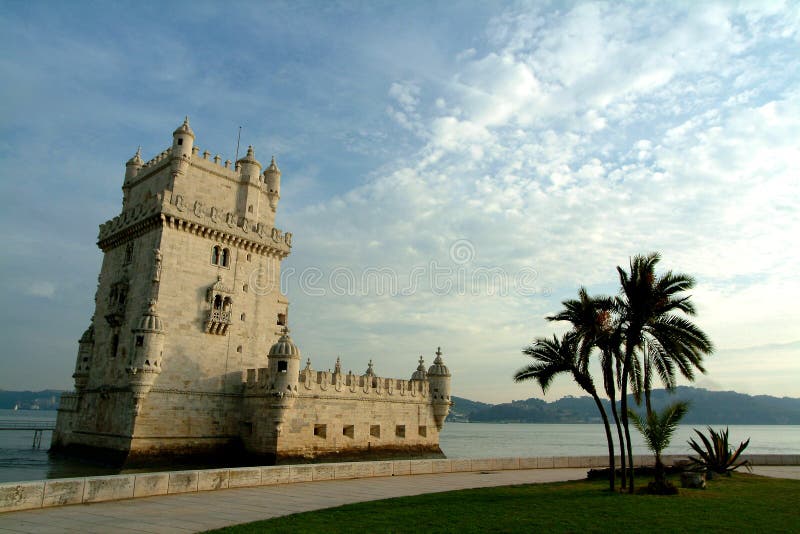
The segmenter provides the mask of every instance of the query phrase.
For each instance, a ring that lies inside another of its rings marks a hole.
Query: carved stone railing
[[[209,333],[219,335],[226,335],[229,327],[232,323],[231,318],[231,311],[219,310],[210,310],[206,324],[206,332]]]

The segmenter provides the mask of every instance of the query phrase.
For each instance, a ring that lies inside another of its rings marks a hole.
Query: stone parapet
[[[73,504],[90,503],[169,494],[216,490],[238,487],[271,485],[342,479],[456,472],[567,468],[594,468],[607,466],[607,456],[582,456],[578,457],[529,457],[415,460],[332,463],[197,470],[15,482],[0,484],[0,513]],[[750,461],[753,465],[786,466],[800,465],[800,454],[792,455],[743,455],[741,459]],[[649,455],[634,455],[634,466],[653,465],[653,457]],[[665,455],[662,460],[667,464],[686,459],[686,455]]]

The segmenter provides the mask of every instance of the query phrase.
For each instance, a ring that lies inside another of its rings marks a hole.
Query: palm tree
[[[581,287],[578,293],[579,298],[562,301],[564,308],[553,316],[546,317],[551,321],[570,321],[579,343],[579,355],[582,365],[587,366],[592,349],[597,346],[601,353],[600,363],[603,375],[604,390],[610,401],[610,405],[620,445],[621,468],[623,475],[621,487],[625,488],[626,480],[624,476],[626,463],[625,451],[621,425],[616,405],[616,388],[617,384],[614,373],[615,363],[619,362],[620,331],[613,319],[614,300],[606,296],[590,297],[585,288]],[[613,481],[615,475],[615,460],[612,456],[609,465]]]
[[[688,404],[684,402],[678,402],[665,408],[660,414],[655,411],[649,411],[644,418],[632,410],[628,412],[635,426],[642,434],[649,448],[655,454],[655,480],[654,487],[655,493],[667,493],[670,488],[666,481],[665,470],[661,458],[662,451],[668,446],[681,418],[688,412]]]
[[[614,448],[607,416],[592,379],[585,364],[579,356],[578,337],[571,332],[564,335],[560,340],[554,335],[552,339],[546,338],[539,338],[531,345],[523,349],[523,353],[534,359],[534,363],[520,369],[514,375],[515,383],[535,379],[545,393],[556,376],[562,373],[570,373],[578,385],[592,396],[601,414],[607,438],[610,466],[614,461]],[[610,490],[615,491],[614,470],[611,468],[610,481]]]
[[[622,414],[628,457],[632,459],[627,402],[628,381],[632,374],[636,385],[641,387],[649,399],[648,381],[643,379],[637,353],[643,350],[645,342],[649,347],[644,356],[654,364],[658,373],[663,376],[669,376],[669,367],[660,368],[659,360],[669,361],[684,377],[694,379],[694,367],[705,373],[702,363],[703,356],[713,351],[713,345],[704,332],[690,321],[674,312],[681,312],[686,315],[695,315],[695,308],[686,292],[694,286],[694,279],[686,274],[669,272],[657,278],[655,274],[655,267],[660,260],[660,254],[652,253],[646,256],[637,255],[630,260],[630,273],[617,266],[622,293],[615,300],[625,347],[620,384],[621,392]],[[633,492],[633,469],[631,465],[628,472],[628,491]],[[640,387],[635,387],[634,391],[638,394]]]

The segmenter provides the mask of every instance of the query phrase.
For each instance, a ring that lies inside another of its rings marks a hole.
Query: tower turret
[[[276,163],[274,155],[270,164],[264,172],[264,180],[266,187],[271,209],[275,213],[280,197],[280,186],[281,172]]]
[[[136,177],[143,166],[144,163],[141,157],[141,146],[139,146],[134,156],[126,162],[125,180],[122,187],[123,193],[123,211],[126,207],[128,202],[131,184]]]
[[[89,372],[92,360],[94,345],[94,324],[93,321],[83,334],[79,341],[79,347],[75,369],[73,376],[76,391],[80,393],[84,390],[88,382]]]
[[[176,129],[173,133],[172,157],[185,158],[190,158],[192,154],[192,150],[195,136],[189,124],[189,117],[186,116],[183,124]]]
[[[410,380],[418,380],[423,381],[427,379],[427,373],[424,364],[424,358],[420,355],[418,367],[412,375]]]
[[[299,349],[290,338],[288,327],[284,327],[282,335],[270,349],[268,357],[268,371],[270,379],[270,392],[276,400],[274,406],[278,408],[289,407],[297,391],[297,386],[299,378],[299,369],[301,354]]]
[[[133,338],[133,349],[131,353],[130,362],[126,370],[129,376],[129,385],[134,397],[135,405],[134,409],[138,412],[139,403],[149,392],[156,378],[161,372],[161,359],[162,359],[165,334],[165,329],[162,321],[156,312],[155,301],[151,299],[148,309],[143,313],[137,326],[131,330]]]
[[[451,375],[442,358],[441,347],[438,347],[433,365],[428,370],[428,376],[434,413],[434,418],[437,428],[441,430],[445,419],[448,414],[451,405],[450,394],[450,385]]]
[[[254,184],[258,184],[259,180],[259,176],[262,166],[255,158],[253,146],[249,145],[246,156],[238,160],[236,163],[239,170],[242,181]]]

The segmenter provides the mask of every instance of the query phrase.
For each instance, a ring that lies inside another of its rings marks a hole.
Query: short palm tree
[[[613,466],[614,456],[614,450],[608,418],[586,364],[580,359],[578,336],[571,332],[564,335],[560,340],[554,335],[552,339],[546,338],[539,338],[531,345],[523,349],[523,353],[531,357],[535,362],[518,370],[513,377],[516,382],[535,380],[545,393],[556,376],[563,373],[570,373],[572,377],[581,388],[592,396],[601,414],[608,442],[609,462]],[[614,476],[614,470],[611,468],[610,481],[610,490],[614,491],[615,487]]]
[[[665,469],[661,459],[661,454],[667,447],[681,419],[688,411],[688,404],[684,402],[677,402],[667,407],[659,413],[653,410],[649,411],[644,418],[632,410],[629,411],[629,415],[636,427],[644,437],[648,447],[655,454],[655,478],[654,485],[650,487],[654,493],[675,493],[674,489],[666,481]]]
[[[634,378],[634,384],[645,390],[645,397],[649,400],[649,380],[644,379],[637,353],[644,352],[644,357],[663,379],[674,375],[674,368],[690,380],[694,378],[694,367],[704,372],[703,357],[713,351],[713,345],[704,332],[692,322],[677,313],[690,316],[695,314],[695,308],[686,292],[694,287],[694,279],[686,274],[669,272],[657,277],[654,270],[660,259],[660,254],[652,253],[646,256],[635,256],[630,261],[630,273],[617,266],[622,291],[616,299],[616,309],[624,338],[624,356],[620,380],[622,413],[628,457],[632,454],[628,417],[627,395],[629,379]],[[633,492],[633,468],[628,469],[628,491]],[[637,395],[642,390],[635,386],[634,391]]]

